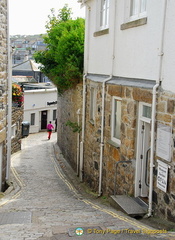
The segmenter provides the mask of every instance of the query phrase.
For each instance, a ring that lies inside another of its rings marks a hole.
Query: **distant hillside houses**
[[[43,41],[43,40],[42,36],[38,35],[30,36],[30,35],[28,36],[11,36],[11,45],[14,50],[13,49],[12,60],[12,65],[15,65],[23,62],[29,59],[32,59],[32,57],[35,51],[43,50],[46,48],[46,44]]]

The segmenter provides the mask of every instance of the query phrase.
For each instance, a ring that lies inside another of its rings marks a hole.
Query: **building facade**
[[[174,80],[175,72],[174,64],[175,60],[174,56],[175,48],[173,41],[175,34],[174,30],[175,2],[171,0],[162,0],[158,1],[144,0],[81,0],[82,5],[86,8],[86,20],[84,66],[85,75],[83,80],[81,117],[82,121],[81,139],[75,154],[75,148],[71,148],[70,140],[73,133],[68,134],[66,128],[58,129],[60,134],[68,140],[66,144],[59,139],[57,144],[61,144],[62,152],[68,152],[73,158],[69,158],[79,175],[81,180],[85,180],[99,195],[127,195],[144,199],[148,204],[148,217],[155,213],[161,215],[171,221],[175,221],[174,201],[175,197],[174,181],[175,153],[174,139],[175,133],[175,116],[174,112],[175,102],[175,84]],[[72,97],[75,91],[66,92],[76,107],[77,99]],[[58,109],[65,106],[68,96],[66,95]],[[67,113],[62,111],[61,125]],[[68,111],[71,117],[78,109],[72,108],[73,113]]]
[[[7,1],[3,0],[0,3],[0,56],[0,191],[4,191],[6,188],[6,181],[8,177],[7,156],[8,146],[9,142],[7,142],[7,125],[9,124],[8,113],[9,113],[7,108],[8,102],[8,86],[9,88],[8,81],[8,29],[8,18],[7,5]]]
[[[46,89],[24,90],[24,119],[22,120],[29,122],[30,124],[30,133],[35,133],[46,129],[49,122],[50,121],[52,121],[52,123],[55,127],[55,120],[57,117],[57,90],[58,89],[54,88]]]
[[[174,102],[175,98],[174,71],[173,67],[175,59],[173,55],[175,50],[172,40],[174,36],[173,26],[175,1],[163,1],[156,2],[148,0],[129,0],[121,1],[109,0],[105,1],[101,0],[95,1],[82,1],[86,8],[85,70],[86,78],[84,85],[86,86],[84,124],[84,134],[82,138],[83,150],[82,157],[84,178],[101,196],[101,193],[112,195],[115,189],[117,195],[124,194],[147,199],[149,206],[147,214],[151,215],[153,210],[170,220],[175,221],[175,214],[173,206],[175,197],[174,184],[174,126]]]

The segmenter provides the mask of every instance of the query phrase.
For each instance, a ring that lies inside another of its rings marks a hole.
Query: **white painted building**
[[[103,192],[111,195],[114,189],[115,175],[115,167],[119,162],[126,161],[131,170],[125,172],[122,166],[117,176],[120,181],[118,188],[118,194],[126,194],[146,198],[149,204],[148,215],[152,215],[153,206],[168,219],[175,221],[175,212],[173,203],[175,198],[174,176],[175,160],[175,146],[174,142],[175,136],[175,46],[174,42],[175,36],[175,0],[79,0],[86,8],[85,53],[84,57],[85,67],[83,105],[82,135],[81,150],[80,176],[84,175],[85,179],[93,185],[96,191],[98,187],[99,195]],[[166,174],[163,179],[164,186],[160,189],[159,175],[160,165],[164,166]],[[88,154],[92,152],[92,157]]]
[[[46,130],[46,127],[50,120],[55,127],[55,120],[57,117],[57,90],[56,88],[52,88],[50,89],[46,89],[26,90],[24,92],[24,121],[26,121],[30,123],[30,133],[35,133],[44,130]]]

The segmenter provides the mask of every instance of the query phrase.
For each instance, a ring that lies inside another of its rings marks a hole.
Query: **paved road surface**
[[[151,230],[149,226],[144,225],[116,210],[111,207],[102,205],[97,201],[86,199],[79,193],[75,189],[69,181],[62,170],[63,166],[61,158],[56,160],[54,148],[56,141],[56,133],[53,133],[51,140],[47,140],[47,133],[43,132],[36,134],[32,134],[22,140],[22,150],[12,156],[12,170],[14,177],[15,190],[10,193],[0,201],[0,240],[32,240],[36,239],[49,240],[60,239],[58,240],[93,239],[120,239],[125,240],[140,239],[144,240],[153,239],[173,239],[173,235],[161,234],[157,235],[143,234],[146,231]],[[60,154],[56,147],[56,156]],[[77,229],[80,226],[82,229]],[[137,230],[139,232],[133,232]],[[76,228],[77,234],[75,232]]]

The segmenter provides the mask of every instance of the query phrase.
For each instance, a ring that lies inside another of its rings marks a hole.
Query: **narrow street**
[[[141,239],[145,240],[150,239],[173,239],[175,236],[170,234],[150,234],[153,229],[140,223],[134,219],[128,217],[122,213],[108,206],[104,206],[96,201],[85,199],[75,189],[62,170],[60,163],[55,156],[54,146],[56,142],[56,133],[53,133],[50,141],[47,140],[47,132],[32,134],[22,140],[22,150],[12,156],[12,167],[15,189],[0,200],[0,240],[31,240],[38,239],[47,240],[61,239],[59,240],[92,239],[94,240],[99,239]],[[75,233],[76,228],[81,228],[84,230],[84,234],[80,229]]]

